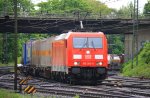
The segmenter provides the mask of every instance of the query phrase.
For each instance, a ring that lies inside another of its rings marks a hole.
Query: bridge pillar
[[[138,51],[142,48],[143,48],[145,42],[150,42],[150,27],[149,29],[143,30],[139,30],[138,35]]]
[[[145,42],[150,42],[150,29],[142,30],[143,29],[139,30],[140,31],[136,34],[137,36],[137,42],[138,46],[137,47],[139,52],[141,48],[142,49],[144,45]],[[124,42],[125,46],[125,52],[124,50],[125,56],[125,62],[131,59],[132,57],[132,51],[133,53],[132,47],[133,35],[131,34],[125,34],[125,44]],[[134,53],[136,53],[136,48],[135,50],[136,46],[135,45],[134,49]]]
[[[124,42],[125,46],[124,48],[126,49],[124,49],[125,57],[125,62],[131,59],[132,57],[132,47],[133,35],[131,34],[125,34],[125,44]]]

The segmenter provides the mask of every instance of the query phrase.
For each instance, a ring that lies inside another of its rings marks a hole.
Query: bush
[[[146,43],[142,50],[141,50],[137,56],[138,56],[138,65],[136,65],[136,60],[137,62],[136,57],[134,58],[133,63],[133,69],[132,66],[132,62],[131,60],[124,64],[123,65],[122,74],[125,76],[132,76],[141,77],[150,78],[150,43]]]

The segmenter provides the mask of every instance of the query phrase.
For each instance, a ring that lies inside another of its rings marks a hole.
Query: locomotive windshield
[[[102,48],[102,38],[98,37],[74,37],[73,40],[73,44],[74,48]]]

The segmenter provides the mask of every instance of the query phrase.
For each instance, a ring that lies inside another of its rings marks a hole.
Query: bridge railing
[[[107,14],[103,14],[97,13],[99,14],[85,12],[75,13],[76,12],[72,13],[50,13],[34,12],[19,12],[18,15],[18,17],[31,18],[53,18],[68,19],[74,19],[78,20],[89,19],[132,19],[132,15],[117,14],[112,12],[112,13]],[[8,16],[10,17],[14,17],[14,13],[12,12],[7,13],[1,12],[0,13],[0,17]],[[148,15],[139,15],[139,19],[150,19],[150,14],[146,14]]]

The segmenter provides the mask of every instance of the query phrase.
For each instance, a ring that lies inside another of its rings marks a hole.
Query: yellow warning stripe
[[[35,89],[34,87],[31,87],[28,92],[28,93],[32,93]]]
[[[20,81],[19,84],[22,84],[26,81],[28,80],[24,79]]]
[[[24,85],[28,83],[28,80],[27,80],[23,82]]]
[[[32,86],[28,86],[27,89],[26,87],[24,91],[27,92],[29,91]]]
[[[34,93],[38,90],[34,89],[36,88],[32,86],[27,86],[24,90],[24,92],[29,93],[27,94]]]
[[[28,80],[31,80],[33,78],[29,76],[30,77],[25,78],[27,79],[22,79],[19,83],[21,86],[23,84],[27,84]]]
[[[32,91],[34,92],[31,93],[36,93],[37,90],[36,89]]]

